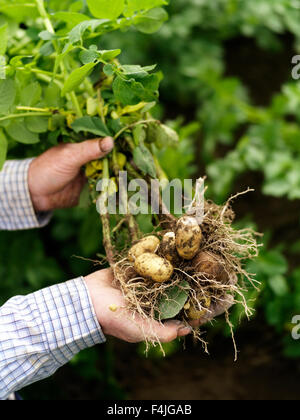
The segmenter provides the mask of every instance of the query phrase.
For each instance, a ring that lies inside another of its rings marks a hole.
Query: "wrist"
[[[34,189],[35,181],[35,176],[34,172],[35,162],[36,158],[35,160],[34,158],[30,164],[28,171],[28,187],[31,200],[35,212],[39,212],[46,211],[42,204],[42,199],[39,195],[35,194],[35,187]]]
[[[110,328],[110,321],[112,313],[109,309],[109,305],[113,303],[108,300],[110,295],[109,289],[112,287],[111,283],[113,279],[113,273],[111,269],[103,269],[84,277],[85,284],[86,284],[97,319],[104,333],[105,334],[109,334]]]

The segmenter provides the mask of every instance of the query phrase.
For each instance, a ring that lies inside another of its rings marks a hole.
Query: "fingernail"
[[[114,148],[114,142],[113,138],[109,137],[108,137],[99,141],[99,145],[101,152],[108,153]]]
[[[186,326],[184,327],[179,329],[178,332],[178,337],[182,337],[188,335],[192,332],[192,328],[190,327],[186,327]]]

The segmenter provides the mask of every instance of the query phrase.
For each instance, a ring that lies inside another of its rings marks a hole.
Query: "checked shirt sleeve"
[[[33,159],[28,159],[24,160],[12,160],[5,163],[3,168],[0,172],[0,230],[8,230],[10,231],[37,228],[45,226],[49,221],[51,217],[51,213],[36,214],[33,207],[28,186],[28,169]]]
[[[19,390],[32,383],[43,379],[53,374],[56,370],[69,361],[81,350],[106,341],[96,316],[84,279],[79,278],[74,280],[47,288],[27,296],[14,297],[0,308],[0,399],[5,399],[12,392]]]

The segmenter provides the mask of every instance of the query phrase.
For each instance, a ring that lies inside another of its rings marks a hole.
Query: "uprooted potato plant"
[[[228,312],[229,308],[236,303],[241,303],[248,318],[252,315],[252,311],[248,306],[244,294],[247,289],[247,283],[258,288],[254,274],[248,273],[244,267],[245,263],[258,255],[257,233],[250,229],[237,230],[232,226],[235,216],[230,206],[233,197],[223,206],[219,206],[210,201],[204,201],[204,218],[200,221],[194,215],[186,214],[178,219],[170,214],[160,215],[159,231],[154,234],[142,237],[137,241],[122,255],[111,261],[117,285],[121,288],[126,301],[126,307],[131,313],[133,321],[137,313],[146,320],[153,319],[160,321],[168,319],[178,319],[194,325],[194,336],[201,341],[207,352],[207,345],[201,334],[200,326],[212,320],[215,316],[225,312],[226,320],[230,326],[237,356],[237,351]],[[193,200],[193,206],[189,208],[189,213],[195,214],[200,203]],[[148,341],[157,342],[154,336]],[[149,336],[149,331],[145,336],[146,341]]]

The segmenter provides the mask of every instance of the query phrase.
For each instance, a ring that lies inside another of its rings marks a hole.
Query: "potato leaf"
[[[71,28],[81,23],[81,22],[90,20],[89,16],[79,13],[71,12],[67,12],[61,11],[56,13],[55,12],[54,17],[55,19],[60,20],[67,23],[69,28]]]
[[[83,132],[87,132],[100,136],[110,136],[111,134],[108,129],[106,125],[104,124],[100,118],[96,117],[85,116],[74,121],[72,125],[72,129],[77,133],[83,131]]]
[[[136,74],[128,80],[120,77],[121,76],[117,76],[113,84],[113,89],[116,99],[120,101],[124,105],[136,105],[142,101],[147,102],[151,102],[157,99],[158,95],[159,79],[157,74],[147,74],[140,78]]]
[[[7,139],[3,131],[4,130],[0,130],[0,170],[1,170],[5,162],[7,153],[8,145]]]
[[[15,21],[20,22],[24,21],[27,18],[35,18],[38,14],[37,8],[35,4],[29,1],[26,3],[21,4],[21,2],[17,3],[13,3],[10,1],[5,3],[8,3],[6,4],[0,4],[0,13],[5,15],[9,17]]]
[[[129,80],[125,80],[120,77],[116,77],[116,78],[113,84],[113,89],[116,99],[120,101],[124,105],[135,105],[139,103],[143,99],[144,93],[144,88],[141,83],[137,82],[133,79]]]
[[[162,8],[155,8],[137,16],[135,19],[135,25],[137,29],[141,32],[148,34],[151,34],[159,30],[162,25],[168,18],[168,13]]]
[[[188,299],[190,286],[186,281],[182,281],[178,286],[175,286],[165,291],[165,295],[161,299],[158,305],[158,313],[159,311],[158,317],[162,320],[174,318],[183,308]]]
[[[10,79],[6,79],[4,80],[0,80],[0,114],[5,114],[10,108],[13,104],[15,100],[16,94],[16,90],[14,81]]]
[[[177,145],[179,141],[179,136],[177,132],[169,127],[163,124],[157,123],[153,123],[149,124],[147,134],[147,140],[151,143],[155,143],[157,147],[161,149],[167,147],[173,147]]]
[[[125,1],[123,0],[87,0],[87,4],[93,16],[100,19],[107,19],[114,20],[118,18],[122,13],[124,9],[125,5]]]
[[[5,54],[7,47],[7,24],[4,24],[6,25],[0,27],[0,56]]]
[[[11,125],[6,128],[6,131],[11,138],[16,141],[25,144],[35,144],[39,142],[39,135],[28,130],[26,126],[24,121],[17,121],[19,122],[14,121]]]
[[[82,63],[85,64],[93,63],[99,58],[99,54],[98,51],[93,50],[89,49],[90,50],[84,50],[80,52],[79,57]]]
[[[89,63],[73,71],[66,81],[62,90],[62,96],[64,96],[68,93],[75,90],[76,88],[80,86],[80,85],[89,74],[96,65],[96,63]]]
[[[28,130],[34,133],[44,133],[48,131],[48,117],[40,116],[41,117],[31,116],[33,117],[28,117],[25,119],[25,123]]]
[[[132,16],[135,12],[138,12],[142,10],[148,10],[159,7],[164,5],[168,5],[169,2],[165,0],[127,0],[127,3],[124,14],[127,18],[128,17]]]
[[[156,178],[157,174],[156,175],[156,170],[154,160],[152,155],[145,145],[141,145],[137,147],[136,147],[133,153],[134,159],[134,161],[138,168],[145,174],[149,175],[153,178]]]
[[[69,34],[69,40],[72,44],[76,43],[81,40],[84,34],[88,29],[92,31],[94,31],[100,27],[101,25],[105,25],[105,24],[110,21],[106,19],[95,19],[93,20],[83,21],[72,29]]]
[[[36,105],[37,103],[40,99],[42,94],[42,90],[40,84],[37,82],[35,82],[30,84],[22,89],[20,97],[20,101],[23,106],[28,106],[30,107]]]

